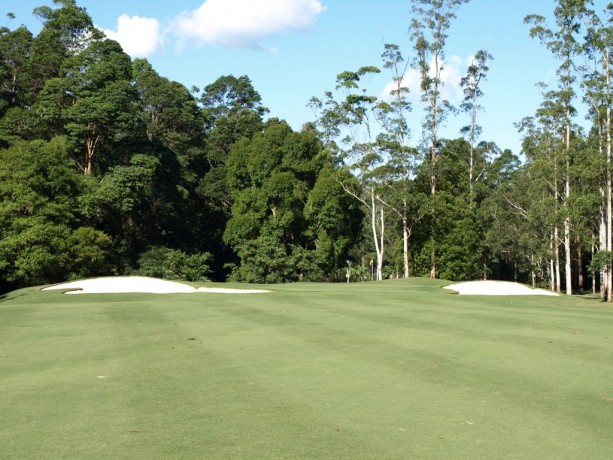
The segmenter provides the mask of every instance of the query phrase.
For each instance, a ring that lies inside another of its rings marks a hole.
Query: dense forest
[[[410,60],[397,44],[384,45],[380,63],[331,75],[330,91],[306,101],[313,109],[314,119],[297,131],[270,113],[248,76],[225,75],[201,88],[187,88],[158,74],[146,59],[131,59],[116,41],[107,39],[75,0],[53,0],[53,7],[41,6],[33,12],[44,25],[35,37],[25,26],[0,28],[0,293],[19,287],[103,275],[139,274],[172,279],[258,282],[351,281],[416,276],[461,280],[494,278],[528,282],[566,293],[597,292],[610,301],[612,280],[611,59],[613,3],[604,11],[595,11],[590,0],[558,0],[550,21],[538,16],[525,17],[532,37],[549,50],[559,63],[556,87],[543,87],[540,108],[517,124],[523,152],[512,152],[482,138],[480,126],[482,85],[494,60],[487,50],[469,50],[475,57],[462,81],[463,103],[455,108],[443,97],[441,73],[449,29],[464,0],[413,0],[408,37]],[[413,113],[403,78],[408,69],[418,70],[424,113]],[[383,99],[371,93],[366,83],[370,74],[386,72],[395,88]],[[448,116],[464,116],[467,125],[457,139],[446,139],[438,135]],[[588,118],[590,130],[582,129],[576,120]]]

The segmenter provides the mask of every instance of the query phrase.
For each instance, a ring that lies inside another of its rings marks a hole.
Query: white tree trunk
[[[592,294],[595,295],[596,295],[596,283],[597,273],[595,270],[592,277]],[[596,247],[592,239],[591,252],[592,255],[596,253]]]
[[[564,205],[566,213],[566,216],[564,220],[564,237],[565,259],[565,273],[566,295],[572,295],[572,264],[571,241],[571,221],[569,213],[570,191],[570,135],[571,131],[570,116],[570,112],[567,110],[566,143],[566,167],[564,191],[565,195]]]
[[[566,216],[564,224],[564,237],[565,259],[565,273],[566,295],[572,295],[572,265],[571,242],[571,231],[570,218]]]
[[[555,291],[555,280],[554,261],[552,257],[549,261],[549,270],[548,268],[550,284],[550,289],[552,292]]]
[[[439,63],[439,53],[437,50],[434,55],[435,78],[433,80],[433,88],[432,97],[430,98],[431,114],[431,124],[430,128],[431,132],[431,167],[432,167],[430,180],[431,190],[431,196],[434,197],[437,191],[437,185],[436,164],[438,160],[437,145],[437,138],[438,122],[437,117],[439,98],[439,84],[442,68],[442,67]],[[436,276],[436,250],[433,246],[431,253],[431,266],[430,277],[435,280]]]
[[[409,268],[408,245],[409,241],[409,232],[408,225],[406,217],[403,220],[403,255],[404,275],[404,279],[408,279],[410,275]]]
[[[551,291],[555,291],[555,276],[554,261],[553,254],[549,260],[549,269],[550,289]],[[550,243],[549,248],[552,255],[553,251],[555,246],[554,235],[550,235]]]
[[[377,281],[383,281],[383,266],[384,244],[384,231],[385,227],[384,216],[384,210],[383,206],[380,206],[380,240],[378,257],[377,270]]]
[[[372,230],[376,253],[377,258],[376,265],[377,266],[376,273],[376,280],[380,282],[383,278],[382,274],[384,245],[384,223],[383,221],[384,213],[382,205],[380,210],[381,216],[380,233],[377,227],[378,209],[374,189],[372,186],[370,190],[371,198],[371,218]]]
[[[607,215],[606,206],[603,208],[601,208],[601,220],[599,230],[599,240],[598,251],[607,251],[607,235],[608,231],[607,222]],[[600,277],[600,295],[602,300],[605,300],[607,295],[608,273],[605,269],[599,273]],[[593,277],[596,278],[596,272]],[[601,189],[601,193],[604,194],[602,190]],[[592,253],[595,254],[594,250]]]
[[[611,102],[610,98],[611,94],[610,51],[604,54],[606,55],[605,63],[607,87],[607,96],[606,129],[607,136],[606,139],[607,154],[606,163],[607,185],[607,192],[606,238],[607,236],[606,245],[607,250],[611,254],[612,248],[612,184],[611,161],[612,152],[611,125]],[[607,281],[606,298],[607,302],[611,302],[612,298],[613,274],[613,268],[608,266],[607,275]]]
[[[554,231],[554,247],[555,269],[555,274],[556,292],[561,293],[561,275],[560,264],[559,243],[558,245],[559,237],[559,230],[556,224]]]
[[[476,120],[477,112],[476,101],[476,97],[473,97],[472,105],[473,104],[471,115],[471,123],[470,146],[469,173],[469,204],[472,209],[474,206],[474,190],[473,192],[474,184],[474,165],[475,161],[474,156],[474,152],[476,136]]]

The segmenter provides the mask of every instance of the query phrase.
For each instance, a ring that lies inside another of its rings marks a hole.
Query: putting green
[[[298,284],[267,286],[271,294],[247,296],[174,294],[93,294],[86,296],[66,296],[57,291],[20,290],[0,298],[0,458],[208,458],[341,458],[352,459],[463,458],[606,459],[613,453],[613,308],[594,299],[555,297],[488,297],[458,296],[440,288],[444,282],[416,279],[358,284]]]

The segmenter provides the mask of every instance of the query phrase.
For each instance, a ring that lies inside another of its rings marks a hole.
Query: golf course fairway
[[[613,452],[613,307],[594,298],[568,297],[497,297],[461,296],[441,288],[446,282],[421,279],[377,283],[252,286],[272,291],[259,295],[196,294],[93,294],[71,295],[29,287],[0,297],[0,459],[312,459],[478,459],[609,459]]]

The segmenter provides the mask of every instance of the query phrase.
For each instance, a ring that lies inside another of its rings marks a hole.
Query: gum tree
[[[591,12],[589,6],[593,4],[591,0],[558,0],[554,13],[555,21],[555,28],[549,28],[544,17],[537,15],[530,15],[525,18],[525,23],[531,25],[530,36],[539,39],[551,52],[560,63],[557,73],[558,77],[558,91],[550,93],[553,97],[549,99],[552,105],[551,109],[560,113],[563,117],[563,131],[559,133],[563,140],[563,194],[561,198],[564,214],[565,281],[567,294],[572,296],[571,213],[569,207],[571,195],[571,167],[573,152],[573,148],[571,144],[571,136],[573,129],[572,118],[575,113],[573,102],[575,98],[574,84],[576,80],[576,60],[581,51],[581,47],[578,38],[582,30],[583,22]]]
[[[468,0],[412,0],[412,9],[413,17],[410,27],[411,38],[414,44],[415,56],[414,67],[419,71],[421,97],[426,106],[426,116],[422,124],[425,147],[427,153],[424,162],[429,170],[430,192],[432,197],[436,196],[438,175],[437,167],[439,162],[441,145],[439,139],[439,130],[444,124],[446,119],[453,109],[449,101],[445,99],[441,91],[444,84],[442,77],[444,67],[445,47],[451,22],[456,17],[455,13],[459,6],[468,2]],[[436,279],[436,248],[433,244],[431,256],[431,265],[430,276]]]
[[[377,120],[382,129],[377,138],[377,143],[386,159],[385,164],[381,169],[383,173],[383,181],[387,186],[383,191],[386,195],[378,199],[400,220],[402,231],[403,277],[407,279],[410,275],[409,264],[409,242],[414,226],[422,219],[425,207],[419,197],[412,188],[412,177],[414,176],[418,154],[416,149],[410,146],[410,133],[408,116],[412,109],[409,97],[410,90],[405,84],[405,77],[408,67],[398,46],[394,44],[385,44],[382,56],[384,67],[393,74],[389,94],[377,104],[375,111]]]
[[[379,104],[378,97],[369,94],[364,81],[381,71],[376,67],[366,66],[354,71],[345,71],[337,76],[336,94],[330,91],[326,93],[326,99],[322,101],[316,98],[311,98],[310,105],[319,115],[318,122],[328,149],[332,150],[345,171],[349,171],[356,180],[346,181],[346,174],[337,175],[340,184],[347,193],[362,203],[370,215],[370,225],[376,257],[376,280],[382,280],[385,249],[385,205],[381,197],[380,168],[384,162],[376,138],[376,114]]]
[[[470,125],[463,128],[462,131],[468,138],[470,145],[469,172],[469,196],[470,206],[473,207],[474,203],[474,183],[480,176],[475,177],[475,147],[482,130],[477,123],[477,114],[483,107],[479,105],[478,101],[483,95],[480,85],[485,78],[489,69],[488,64],[493,58],[486,50],[479,50],[474,57],[472,62],[467,71],[467,75],[461,79],[461,84],[464,94],[464,98],[461,109],[470,115]]]
[[[613,250],[612,243],[612,173],[611,169],[612,143],[611,133],[612,129],[611,114],[611,106],[613,102],[611,83],[611,50],[613,46],[613,3],[610,3],[604,13],[604,19],[595,14],[590,15],[587,29],[587,33],[584,51],[588,60],[584,68],[583,86],[585,91],[584,98],[590,108],[589,117],[592,121],[596,139],[598,163],[602,165],[603,182],[600,187],[603,198],[601,207],[600,244],[599,251],[602,255],[598,257],[601,261],[596,268],[601,271],[601,285],[602,297],[611,303],[613,286],[613,270],[609,259]]]

